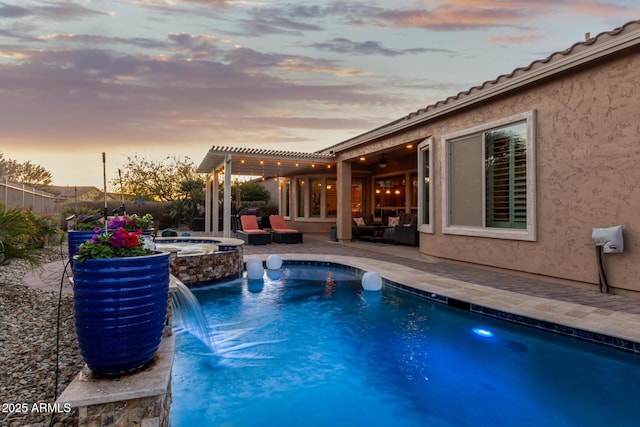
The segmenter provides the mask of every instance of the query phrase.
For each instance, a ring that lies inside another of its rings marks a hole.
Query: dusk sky
[[[54,185],[102,185],[102,152],[106,152],[109,182],[131,154],[158,160],[168,156],[190,157],[197,167],[211,146],[238,146],[311,152],[333,145],[537,60],[584,40],[585,32],[594,36],[640,17],[639,0],[384,0],[347,1],[121,0],[38,0],[0,1],[0,151],[4,157],[22,162],[29,160],[52,172]]]

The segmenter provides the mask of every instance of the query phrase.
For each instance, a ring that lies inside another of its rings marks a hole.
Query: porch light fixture
[[[383,154],[378,164],[378,167],[383,169],[387,167],[388,166],[388,162],[384,154]]]

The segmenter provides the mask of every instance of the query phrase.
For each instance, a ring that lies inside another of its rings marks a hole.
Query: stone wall
[[[202,254],[172,257],[171,262],[171,273],[185,284],[214,282],[227,278],[235,278],[241,276],[243,269],[243,263],[242,248],[238,246],[238,250],[234,250],[209,254]]]
[[[171,391],[169,386],[166,393],[160,395],[135,399],[82,407],[78,408],[79,416],[79,427],[109,427],[113,426],[168,427],[171,400]]]

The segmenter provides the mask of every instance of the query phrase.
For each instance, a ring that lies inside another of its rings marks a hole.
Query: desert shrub
[[[42,248],[46,245],[51,244],[60,244],[64,236],[61,228],[57,224],[55,218],[48,216],[44,216],[38,215],[28,210],[25,214],[30,222],[33,224],[36,230],[36,235],[32,240],[32,245],[37,248]]]
[[[0,204],[0,262],[5,263],[14,258],[25,259],[37,265],[37,261],[34,255],[37,249],[33,243],[38,238],[36,225],[31,221],[29,212],[16,208],[6,210],[3,204]]]

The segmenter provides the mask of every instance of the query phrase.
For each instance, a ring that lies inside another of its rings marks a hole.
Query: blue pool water
[[[177,341],[173,370],[170,426],[181,426],[351,426],[511,426],[637,426],[640,419],[640,356],[505,322],[423,299],[386,286],[380,294],[361,290],[359,275],[340,268],[292,266],[283,268],[282,275],[256,282],[243,279],[194,291],[201,304],[217,349],[213,351],[179,326],[174,327]]]

